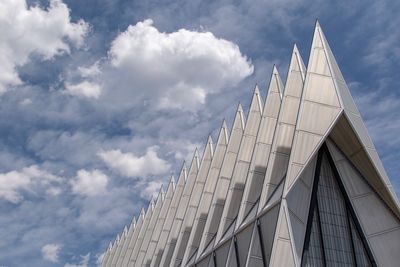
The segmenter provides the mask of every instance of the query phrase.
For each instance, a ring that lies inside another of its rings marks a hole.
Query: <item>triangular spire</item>
[[[232,127],[232,131],[236,128],[244,130],[245,126],[245,118],[243,110],[241,103],[238,103],[238,104],[234,120]]]
[[[154,196],[152,196],[147,209],[147,212],[149,212],[153,210],[155,205],[155,201]]]
[[[143,207],[141,208],[140,217],[144,218],[146,213],[144,208]]]
[[[303,86],[302,85],[300,89],[299,88],[298,84],[303,84],[305,79],[306,73],[306,68],[303,61],[297,46],[295,43],[294,45],[290,62],[287,80],[285,86],[285,95],[300,98],[301,96]],[[294,75],[298,73],[299,75]],[[293,76],[295,77],[290,77]]]
[[[200,164],[200,159],[198,149],[196,146],[190,166],[189,173],[193,172],[194,169],[197,173],[198,168],[199,170]]]
[[[249,110],[249,114],[248,117],[250,117],[250,114],[253,112],[258,112],[262,113],[263,106],[262,104],[262,100],[260,95],[260,91],[259,90],[258,85],[256,85],[254,91],[252,99]]]
[[[277,67],[276,69],[276,65],[273,65],[273,69],[269,85],[268,92],[274,92],[279,93],[281,98],[283,97],[283,91],[284,87],[281,79]]]
[[[218,145],[219,144],[227,144],[229,140],[229,132],[225,119],[224,119],[221,126],[217,142],[217,147]]]
[[[303,61],[299,50],[296,43],[295,43],[293,47],[292,57],[290,65],[289,70],[297,71],[301,72],[303,77],[303,81],[305,80],[306,70],[307,70],[305,65]]]
[[[114,243],[114,245],[117,245],[119,243],[120,239],[120,234],[117,234],[117,237]]]
[[[123,236],[125,237],[128,231],[128,229],[126,225],[123,230]]]
[[[177,183],[180,183],[180,181],[186,181],[187,177],[187,172],[186,161],[183,161],[180,173],[178,178]]]
[[[207,160],[211,160],[211,159],[213,156],[214,150],[213,145],[213,141],[211,135],[209,135],[207,141],[202,158],[202,161]]]
[[[172,190],[174,190],[176,185],[175,179],[174,175],[171,175],[167,191],[168,191],[171,186],[172,188]]]
[[[136,216],[134,216],[131,222],[131,226],[129,226],[135,228],[137,221],[136,220]]]
[[[157,203],[161,202],[164,200],[165,192],[162,184],[159,191],[159,192],[155,201],[155,205],[157,205]]]

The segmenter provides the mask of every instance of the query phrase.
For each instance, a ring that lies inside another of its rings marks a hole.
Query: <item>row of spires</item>
[[[133,218],[129,227],[125,226],[122,232],[107,249],[102,266],[141,266],[145,259],[151,260],[152,266],[183,266],[201,258],[201,253],[219,242],[241,227],[246,221],[250,214],[259,214],[269,205],[273,205],[290,191],[301,168],[294,168],[290,163],[291,153],[306,74],[309,73],[302,60],[298,49],[295,43],[292,54],[287,79],[284,85],[274,64],[269,84],[268,92],[264,105],[260,96],[259,87],[255,86],[247,118],[244,117],[242,105],[238,104],[231,132],[223,119],[215,147],[210,134],[201,159],[196,148],[189,170],[184,162],[176,183],[172,175],[166,192],[161,188],[157,198],[152,198],[146,211],[142,208],[138,219]],[[209,217],[201,215],[200,207],[207,208],[206,213],[213,214],[217,211],[214,206],[217,194],[224,194],[224,204],[229,202],[230,209],[223,208],[217,225],[213,225]],[[331,53],[330,49],[317,21],[314,34],[312,51],[321,47]],[[344,80],[334,61],[333,71],[314,63],[315,71],[339,81]],[[348,104],[352,101],[343,101],[339,93],[337,102],[329,105],[345,109],[350,108],[354,114],[358,114],[357,109]],[[201,220],[205,220],[204,232],[199,236],[193,235]],[[189,241],[182,241],[182,233],[186,226],[194,233],[189,233]],[[162,243],[152,239],[151,231],[159,231]],[[266,158],[257,158],[258,153],[269,150]],[[200,239],[194,247],[187,247],[183,242],[191,246],[195,237]],[[291,137],[280,134],[284,127]],[[141,245],[136,246],[135,242],[139,244],[146,243],[148,246],[142,250]],[[285,109],[281,110],[285,106],[293,107],[294,112]],[[164,223],[168,223],[168,232],[161,231],[165,228]],[[152,226],[142,231],[142,225]],[[176,237],[181,239],[171,240],[171,233]],[[171,211],[170,203],[177,203]],[[157,224],[156,219],[162,219],[162,224]],[[181,210],[179,202],[186,203]],[[303,156],[306,160],[312,154]],[[231,161],[230,165],[221,163]],[[304,152],[312,153],[312,149]],[[158,255],[157,249],[162,249]],[[157,218],[151,214],[157,214]],[[346,97],[344,92],[340,92]],[[234,180],[234,185],[230,184]]]
[[[134,232],[138,223],[144,221],[147,214],[153,212],[156,205],[163,202],[166,194],[162,185],[157,196],[152,197],[146,210],[142,206],[138,219],[134,216],[129,226],[125,226],[120,234],[118,234],[114,242],[110,242],[108,247],[105,253],[110,253],[121,242],[125,240],[129,232]],[[247,119],[248,120],[252,112],[267,116],[267,114],[263,114],[264,107],[263,106],[263,101],[260,95],[260,91],[258,85],[256,84],[254,89]],[[277,92],[282,100],[283,95],[283,89],[284,87],[279,74],[278,70],[274,64],[273,66],[271,80],[269,86],[269,92]],[[238,102],[232,126],[232,131],[236,128],[238,128],[245,132],[246,120],[241,102]],[[225,119],[223,119],[219,132],[217,143],[217,147],[220,144],[228,144],[230,135],[228,127]],[[202,161],[207,160],[212,160],[214,152],[212,136],[209,134],[204,150]],[[201,164],[198,150],[196,147],[193,155],[190,169],[200,169]],[[178,182],[182,180],[186,182],[188,173],[185,160],[182,165],[179,177]],[[174,175],[171,175],[168,185],[167,193],[175,190],[176,183]],[[305,70],[303,62],[301,58],[296,44],[294,44],[292,55],[299,59]],[[289,70],[295,66],[290,65]]]

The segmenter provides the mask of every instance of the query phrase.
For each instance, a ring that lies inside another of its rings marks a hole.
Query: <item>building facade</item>
[[[400,266],[400,209],[397,197],[319,24],[317,21],[314,33],[308,65],[304,65],[296,45],[294,47],[285,85],[281,80],[278,71],[274,66],[265,102],[260,98],[259,88],[255,88],[247,117],[243,113],[242,106],[238,106],[231,130],[223,121],[216,144],[209,137],[201,158],[195,150],[189,169],[184,164],[176,183],[172,177],[165,192],[161,189],[156,199],[152,200],[147,210],[142,212],[110,245],[105,254],[102,266],[241,266]]]

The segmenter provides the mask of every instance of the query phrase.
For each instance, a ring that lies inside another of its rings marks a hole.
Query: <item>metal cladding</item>
[[[230,133],[224,120],[220,129],[215,149],[211,137],[207,141],[201,161],[196,150],[188,173],[184,164],[176,184],[172,177],[165,193],[161,188],[157,199],[151,201],[146,212],[142,209],[141,214],[110,243],[104,255],[102,266],[206,266],[290,266],[397,266],[400,261],[400,211],[399,202],[370,137],[318,21],[315,28],[308,65],[304,65],[298,49],[294,46],[285,85],[274,65],[264,106],[257,85],[254,91],[246,122],[239,103]]]

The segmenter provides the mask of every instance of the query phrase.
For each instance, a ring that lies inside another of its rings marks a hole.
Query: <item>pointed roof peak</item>
[[[131,223],[132,226],[135,227],[137,221],[136,220],[136,216],[134,216]]]
[[[172,175],[170,176],[169,185],[175,185],[176,181],[175,183],[175,179],[174,175]]]
[[[320,23],[318,17],[315,22],[315,27],[318,28],[316,27],[321,28]]]
[[[207,143],[209,144],[213,144],[213,142],[211,134],[211,132],[208,136]]]
[[[299,53],[298,47],[296,43],[294,43],[293,48],[293,52],[294,54]]]
[[[186,162],[184,159],[181,169],[178,179],[178,181],[176,182],[180,183],[183,178],[183,181],[186,181],[187,177],[187,169]]]
[[[143,206],[141,209],[140,216],[144,217],[145,215],[145,210]]]
[[[202,159],[203,161],[206,158],[212,158],[213,154],[213,141],[211,135],[212,134],[209,134],[206,145],[204,151]]]
[[[297,46],[296,43],[293,46],[293,48],[289,66],[288,74],[286,78],[286,82],[285,86],[287,86],[289,83],[290,76],[292,75],[291,71],[297,71],[301,73],[302,79],[304,83],[306,72],[306,68],[303,61]],[[285,87],[285,90],[289,89]]]
[[[254,91],[251,103],[250,105],[249,114],[249,116],[252,111],[260,111],[258,112],[262,113],[262,100],[260,95],[260,91],[259,90],[258,85],[256,85]]]
[[[125,236],[127,233],[128,229],[126,225],[125,226],[123,230],[123,235]]]
[[[282,99],[283,93],[283,84],[281,80],[279,72],[275,64],[274,63],[271,76],[268,88],[268,95],[272,93],[273,92],[278,93],[280,94],[280,98]],[[265,104],[267,104],[266,102]],[[268,99],[268,96],[267,97]]]
[[[274,64],[273,67],[272,73],[275,75],[279,75],[279,72],[276,66],[276,64]]]
[[[164,185],[162,184],[160,188],[158,198],[161,197],[162,197],[163,194],[165,194]]]
[[[229,139],[229,131],[227,126],[226,121],[227,120],[223,119],[219,134],[217,143],[220,144],[227,144]]]
[[[221,128],[223,129],[227,129],[228,128],[227,125],[225,118],[224,118],[222,122]]]
[[[154,208],[155,200],[154,196],[152,196],[147,209],[148,212]]]
[[[256,95],[260,95],[260,91],[257,83],[255,84],[254,93]]]
[[[238,102],[237,111],[238,112],[243,112],[243,108],[240,102]]]
[[[240,102],[239,101],[237,108],[236,113],[232,127],[232,131],[236,128],[241,128],[243,131],[245,127],[245,118],[243,108]]]
[[[198,148],[196,147],[194,152],[192,160],[190,169],[193,169],[191,168],[196,167],[198,169],[200,164],[199,163],[200,156],[199,155]]]

